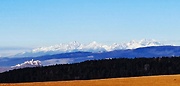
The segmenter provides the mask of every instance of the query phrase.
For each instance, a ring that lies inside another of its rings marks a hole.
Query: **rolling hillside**
[[[111,78],[130,77],[144,76],[161,75],[180,74],[180,58],[178,57],[159,57],[155,58],[138,58],[130,59],[126,58],[112,59],[92,60],[79,63],[71,64],[48,66],[43,67],[43,66],[32,68],[26,68],[22,69],[12,70],[8,72],[0,73],[0,82],[3,83],[13,83],[32,82],[36,82],[55,81],[60,81],[79,80],[83,80],[100,79]]]

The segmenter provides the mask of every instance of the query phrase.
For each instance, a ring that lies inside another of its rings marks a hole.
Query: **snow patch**
[[[67,64],[73,62],[73,59],[68,58],[66,59],[53,59],[42,61],[42,64],[45,66],[53,65],[58,64]]]
[[[87,58],[94,58],[94,56],[87,56]]]

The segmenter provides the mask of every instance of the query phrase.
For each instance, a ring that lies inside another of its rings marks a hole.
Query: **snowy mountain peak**
[[[137,41],[133,40],[128,43],[124,43],[125,46],[124,49],[133,49],[141,47],[155,46],[161,46],[165,44],[162,44],[159,42],[155,40],[151,39],[150,40],[146,39],[141,39],[143,40]]]
[[[147,45],[151,46],[162,45],[164,44],[160,44],[162,43],[155,41],[157,40],[150,39],[152,40],[142,39],[144,40],[140,40],[139,43],[145,46]]]
[[[111,45],[107,45],[99,43],[98,43],[95,41],[92,42],[88,44],[83,44],[76,41],[68,43],[67,44],[63,43],[57,45],[46,47],[41,47],[34,49],[30,52],[26,52],[18,55],[16,56],[36,56],[49,55],[61,53],[74,52],[80,51],[89,52],[95,52],[110,51],[124,49],[133,49],[141,47],[156,46],[160,46],[164,45],[157,41],[152,39],[151,40],[143,39],[144,40],[137,41],[133,40],[127,43],[115,43]]]
[[[29,67],[38,67],[42,66],[40,61],[38,60],[34,61],[33,58],[31,61],[27,61],[23,63],[19,64],[16,65],[11,67],[13,69],[17,69]]]

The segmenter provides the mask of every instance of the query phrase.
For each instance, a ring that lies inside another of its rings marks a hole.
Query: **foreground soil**
[[[180,75],[165,75],[167,76],[163,75],[165,76],[152,76],[138,77],[122,78],[103,79],[97,80],[85,80],[65,81],[49,82],[42,82],[26,83],[17,83],[3,84],[5,83],[0,84],[0,86],[180,86]]]

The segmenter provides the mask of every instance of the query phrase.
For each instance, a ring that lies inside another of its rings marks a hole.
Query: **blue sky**
[[[65,43],[73,41],[77,41],[82,43],[86,43],[90,42],[95,41],[107,44],[117,42],[117,43],[127,41],[133,40],[148,39],[156,39],[156,40],[172,42],[176,44],[180,44],[179,38],[180,36],[180,0],[0,0],[0,47],[31,47],[52,45],[61,43]]]

